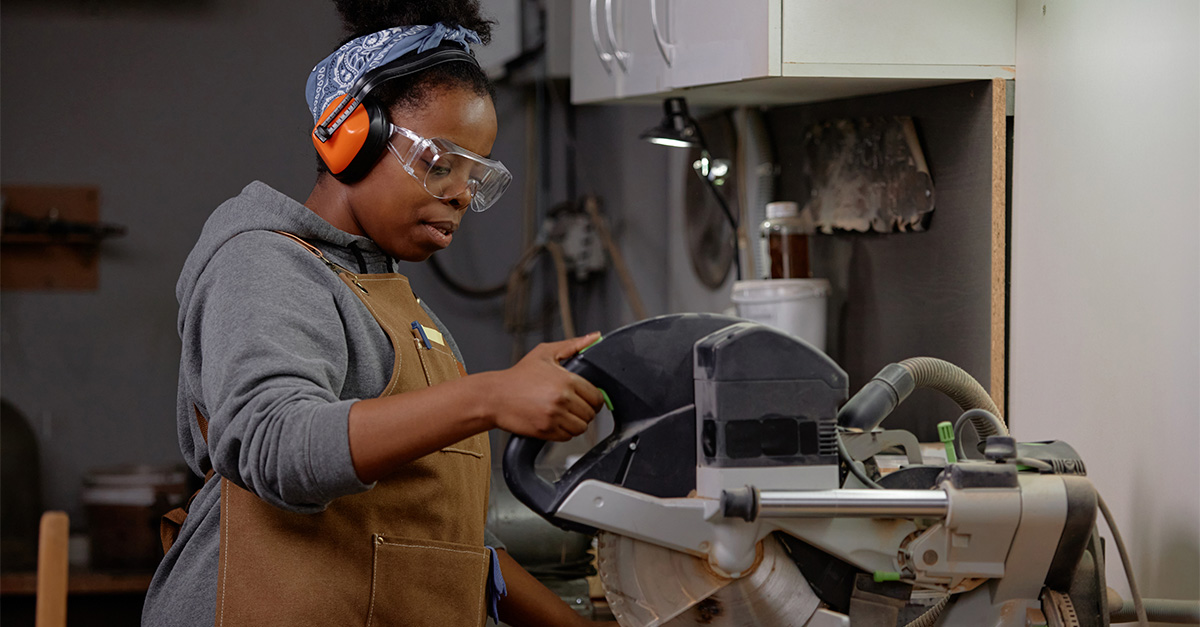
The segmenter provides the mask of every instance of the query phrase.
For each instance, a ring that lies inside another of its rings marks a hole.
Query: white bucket
[[[826,319],[826,305],[831,289],[828,279],[775,279],[734,282],[731,295],[739,317],[769,325],[804,340],[823,352],[825,351]]]

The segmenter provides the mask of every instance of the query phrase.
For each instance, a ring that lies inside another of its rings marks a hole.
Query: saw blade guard
[[[650,319],[623,327],[563,364],[569,371],[577,373],[604,391],[613,410],[614,431],[552,483],[535,473],[535,463],[545,441],[513,436],[504,454],[504,476],[513,494],[531,509],[562,528],[589,533],[597,530],[575,516],[570,521],[556,515],[570,494],[589,479],[666,500],[694,495],[717,500],[723,490],[752,484],[761,487],[795,487],[795,470],[802,467],[812,488],[836,488],[837,458],[834,435],[837,406],[847,397],[847,376],[836,363],[808,343],[771,327],[746,320],[710,314],[675,314]]]
[[[697,341],[721,329],[744,320],[713,314],[677,314],[653,318],[627,325],[605,336],[601,341],[564,362],[563,366],[603,390],[613,409],[614,432],[569,468],[557,481],[551,482],[536,474],[535,463],[547,441],[515,435],[511,438],[503,456],[503,476],[513,494],[530,509],[564,529],[594,533],[594,528],[553,517],[562,501],[583,480],[594,479],[625,486],[660,498],[683,497],[695,488],[695,446],[679,446],[680,442],[695,439],[695,411],[693,373],[693,347]],[[638,448],[655,452],[653,456],[637,455]],[[671,456],[669,463],[664,463],[663,456]]]

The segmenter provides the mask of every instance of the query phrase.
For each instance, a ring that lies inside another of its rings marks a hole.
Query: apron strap
[[[174,509],[163,515],[160,521],[160,540],[165,554],[171,547],[177,539],[188,513],[191,504],[201,490],[197,490],[183,506]],[[208,439],[208,421],[203,415],[197,406],[193,404],[194,414],[202,436],[207,445]],[[201,489],[215,476],[215,470],[210,468],[205,475],[204,482]]]
[[[274,232],[289,238],[295,241],[304,247],[310,252],[323,260],[325,259],[322,251],[298,236],[288,232],[276,230]]]
[[[202,436],[206,444],[208,443],[208,421],[201,413],[197,405],[193,404],[194,412],[196,420]]]

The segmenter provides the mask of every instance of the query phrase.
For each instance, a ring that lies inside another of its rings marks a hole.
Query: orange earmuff
[[[321,140],[316,131],[319,126],[314,127],[311,137],[314,147],[331,174],[344,183],[351,183],[360,179],[368,173],[383,152],[390,134],[390,125],[383,109],[373,98],[367,97],[362,102],[325,141]],[[321,124],[340,114],[346,94],[334,99],[320,117]]]

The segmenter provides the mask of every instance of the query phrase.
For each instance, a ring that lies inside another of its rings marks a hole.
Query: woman
[[[256,182],[215,210],[185,265],[177,287],[182,352],[177,417],[182,451],[193,471],[208,476],[178,528],[150,588],[142,618],[145,625],[363,625],[481,625],[486,605],[512,625],[570,625],[584,622],[502,551],[484,548],[489,466],[488,429],[561,441],[582,433],[603,401],[598,389],[558,364],[596,339],[596,335],[538,346],[510,370],[465,375],[457,348],[448,332],[396,271],[394,260],[420,262],[449,244],[468,207],[485,210],[508,185],[507,169],[488,157],[498,129],[489,83],[469,52],[469,44],[487,41],[490,24],[480,17],[476,0],[432,1],[363,9],[353,2],[337,3],[353,38],[313,69],[307,89],[322,172],[304,205]]]

